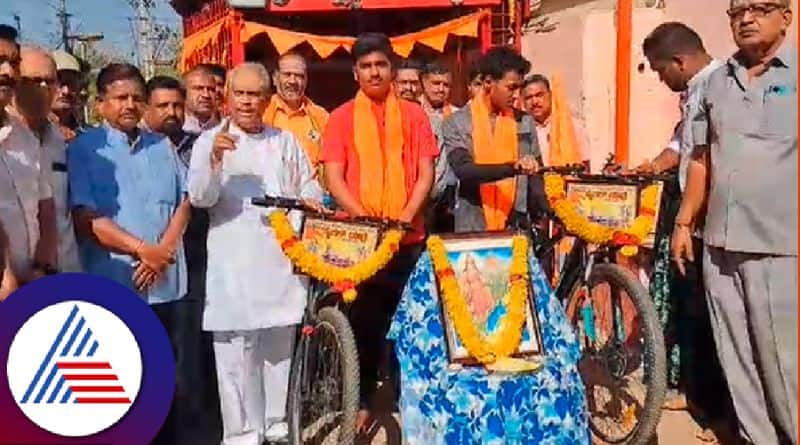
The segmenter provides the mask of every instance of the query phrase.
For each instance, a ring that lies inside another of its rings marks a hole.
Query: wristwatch
[[[58,269],[49,264],[42,263],[34,261],[32,265],[32,269],[42,272],[45,275],[54,275],[59,273]]]

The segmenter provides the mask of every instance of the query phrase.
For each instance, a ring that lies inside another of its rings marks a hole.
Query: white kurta
[[[266,195],[322,200],[322,190],[314,178],[314,172],[303,150],[289,132],[267,127],[259,134],[247,134],[232,124],[229,132],[239,137],[235,151],[225,152],[221,169],[212,172],[210,157],[214,138],[222,126],[216,127],[202,134],[193,148],[188,181],[189,194],[192,205],[208,209],[210,220],[208,240],[207,296],[203,326],[207,331],[241,331],[293,325],[300,322],[306,302],[307,280],[294,274],[292,266],[281,251],[266,218],[271,210],[251,205],[250,198]]]

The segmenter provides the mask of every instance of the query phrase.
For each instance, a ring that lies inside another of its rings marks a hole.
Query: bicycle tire
[[[647,392],[637,424],[631,434],[623,440],[611,442],[602,441],[601,443],[608,443],[628,445],[647,445],[655,434],[661,415],[661,409],[666,393],[666,355],[662,329],[649,293],[637,278],[629,271],[618,264],[608,263],[595,264],[589,276],[589,285],[591,290],[598,283],[610,283],[620,287],[627,293],[641,319],[644,348],[643,358]],[[570,308],[577,300],[580,281],[573,286],[566,303],[565,307],[569,313]],[[591,412],[589,422],[591,428]],[[593,437],[595,432],[592,428]]]
[[[340,361],[342,390],[341,397],[341,417],[339,423],[338,445],[353,445],[356,434],[356,423],[359,404],[359,371],[358,356],[353,333],[350,325],[343,313],[334,307],[323,307],[318,312],[313,324],[315,333],[325,329],[332,331],[336,339]],[[292,445],[304,445],[303,438],[302,412],[304,392],[304,385],[313,386],[316,382],[305,381],[310,378],[306,373],[309,361],[308,349],[311,344],[311,337],[307,335],[301,335],[300,339],[291,368],[291,374],[288,405],[289,416],[289,440]]]

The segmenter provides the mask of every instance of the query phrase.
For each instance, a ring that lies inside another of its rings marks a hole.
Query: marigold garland
[[[551,207],[554,212],[564,225],[566,231],[592,244],[613,244],[623,246],[621,253],[627,256],[635,255],[645,239],[654,229],[658,190],[657,185],[650,185],[643,190],[640,197],[639,214],[629,227],[617,229],[592,222],[580,213],[576,206],[566,198],[566,181],[561,175],[549,173],[544,176],[545,192]]]
[[[437,236],[430,236],[427,242],[428,249],[438,281],[444,308],[454,325],[456,333],[469,354],[483,364],[491,364],[509,357],[518,349],[522,336],[522,331],[526,318],[526,307],[529,287],[528,280],[528,239],[524,236],[514,236],[512,246],[512,261],[511,259],[507,312],[496,332],[486,338],[474,323],[471,312],[463,295],[451,265],[442,239]]]
[[[289,260],[302,272],[316,279],[333,285],[336,290],[342,293],[343,300],[349,304],[357,298],[356,286],[375,275],[379,271],[385,267],[398,251],[403,232],[399,230],[388,230],[374,252],[361,262],[349,267],[342,267],[329,264],[319,256],[309,251],[301,240],[297,238],[289,220],[284,212],[275,211],[269,215],[269,221],[280,247]]]

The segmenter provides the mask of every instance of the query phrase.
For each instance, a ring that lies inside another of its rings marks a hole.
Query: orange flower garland
[[[592,222],[580,213],[576,206],[566,198],[566,182],[560,174],[547,173],[544,178],[546,196],[554,212],[564,225],[566,231],[590,243],[599,245],[610,244],[623,246],[620,252],[626,256],[633,256],[638,252],[638,248],[652,231],[654,230],[658,191],[658,187],[654,185],[647,186],[641,193],[639,213],[630,226],[620,229],[613,228]]]
[[[314,278],[332,285],[337,291],[342,293],[343,300],[348,304],[357,298],[356,286],[375,275],[379,271],[385,267],[398,251],[403,232],[398,230],[388,230],[375,251],[363,261],[350,267],[342,267],[329,264],[325,260],[309,251],[301,240],[297,238],[286,214],[282,212],[276,211],[269,215],[269,221],[280,247],[289,260],[302,272]]]

